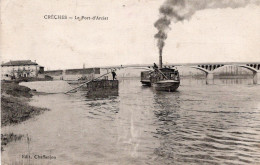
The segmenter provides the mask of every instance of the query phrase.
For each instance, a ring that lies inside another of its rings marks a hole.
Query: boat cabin
[[[169,68],[161,68],[163,69],[158,69],[153,72],[150,77],[151,84],[152,83],[153,83],[163,80],[174,80],[179,81],[179,74],[178,70]]]

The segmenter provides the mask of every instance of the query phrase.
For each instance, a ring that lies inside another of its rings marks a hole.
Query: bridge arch
[[[224,65],[219,67],[215,69],[214,68],[214,72],[219,70],[220,69],[225,67],[232,66],[238,67],[245,68],[253,72],[253,74],[259,72],[260,72],[260,71],[250,66],[246,65]]]
[[[250,66],[244,65],[234,65],[240,67],[245,68],[253,72],[254,73],[255,73],[260,71]]]
[[[210,71],[206,69],[199,66],[191,66],[191,68],[193,68],[203,71],[205,74],[206,72],[206,79],[209,80],[213,80],[214,78],[213,71]]]
[[[256,64],[255,66],[253,65],[248,66],[250,65],[239,65],[239,67],[245,68],[252,71],[253,73],[253,83],[256,84],[260,84],[260,70],[257,70],[256,67],[259,68],[259,64],[258,67]]]
[[[202,71],[207,74],[211,72],[211,71],[208,70],[204,68],[196,66],[191,66],[191,68],[194,68]]]

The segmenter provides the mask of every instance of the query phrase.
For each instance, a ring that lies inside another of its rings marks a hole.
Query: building
[[[35,62],[33,62],[30,60],[20,60],[18,61],[11,61],[1,64],[1,80],[8,80],[20,78],[25,77],[38,77],[39,74],[43,74],[44,72],[44,67],[43,67],[39,65]]]

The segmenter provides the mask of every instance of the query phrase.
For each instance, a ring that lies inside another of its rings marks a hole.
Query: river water
[[[96,99],[86,98],[83,91],[67,95],[58,94],[34,96],[30,104],[51,109],[34,118],[28,120],[18,125],[3,127],[2,132],[12,132],[26,135],[21,141],[13,142],[7,145],[2,153],[2,164],[111,164],[149,164],[153,165],[166,164],[260,164],[260,85],[253,85],[251,79],[214,80],[214,84],[207,86],[205,80],[183,79],[177,92],[156,92],[152,88],[142,87],[138,79],[120,80],[119,87],[119,95]],[[54,157],[57,159],[35,159],[35,155],[45,155]],[[30,155],[31,159],[22,158],[26,155]]]

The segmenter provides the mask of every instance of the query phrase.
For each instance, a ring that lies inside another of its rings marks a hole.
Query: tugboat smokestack
[[[159,69],[162,69],[162,48],[160,48],[159,51]]]

